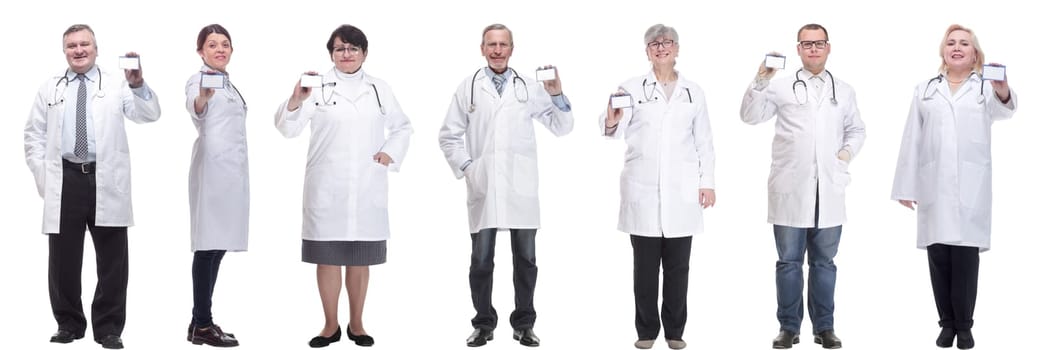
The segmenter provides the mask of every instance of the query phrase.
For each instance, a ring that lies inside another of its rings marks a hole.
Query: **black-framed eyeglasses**
[[[828,42],[828,40],[818,40],[814,41],[801,41],[799,42],[799,46],[803,49],[810,49],[815,46],[818,49],[823,49],[827,46]]]
[[[652,49],[656,49],[660,47],[666,49],[670,48],[675,44],[675,40],[666,40],[664,41],[654,41],[647,44],[647,48]]]

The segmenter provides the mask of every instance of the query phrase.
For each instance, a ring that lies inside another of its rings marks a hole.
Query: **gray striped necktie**
[[[495,74],[492,79],[498,93],[501,97],[503,91],[504,85],[506,79],[504,75],[500,74]]]
[[[81,160],[87,160],[88,146],[86,128],[86,76],[79,73],[75,79],[80,81],[77,94],[76,117],[74,155]]]

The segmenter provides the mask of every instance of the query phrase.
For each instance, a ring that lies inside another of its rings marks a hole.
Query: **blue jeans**
[[[807,296],[809,312],[814,334],[834,329],[834,293],[837,268],[833,260],[837,253],[842,226],[826,228],[802,228],[774,225],[774,234],[778,258],[776,265],[777,317],[782,329],[799,335],[803,316],[803,263],[805,254],[809,256],[809,279]]]
[[[513,260],[513,279],[515,299],[515,308],[510,317],[511,326],[515,329],[533,328],[536,317],[533,300],[538,269],[536,264],[535,229],[510,229]],[[493,281],[496,228],[487,228],[471,234],[472,248],[469,278],[472,300],[477,315],[471,320],[473,328],[492,330],[497,327],[497,313],[491,302]]]

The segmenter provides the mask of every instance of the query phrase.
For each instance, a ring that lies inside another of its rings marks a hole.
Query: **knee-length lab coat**
[[[146,85],[142,86],[148,99],[137,96],[130,88],[122,71],[97,68],[101,71],[100,82],[87,84],[88,106],[94,127],[96,163],[96,203],[95,224],[99,226],[128,227],[134,225],[132,209],[129,148],[124,125],[124,119],[139,123],[146,123],[158,120],[160,116],[160,107],[157,95]],[[47,80],[39,89],[24,131],[26,161],[34,176],[39,194],[44,200],[42,233],[55,234],[59,232],[63,178],[62,143],[64,116],[67,101],[74,103],[78,84],[66,82],[75,78],[75,72],[70,79],[67,71]]]
[[[199,94],[202,71],[209,71],[213,69],[204,66],[187,81],[185,89],[187,111],[198,132],[193,148],[189,177],[189,196],[191,227],[191,250],[213,250],[246,251],[248,246],[249,214],[249,170],[247,154],[246,123],[246,104],[241,94],[230,81],[221,89],[215,89],[202,114],[195,113],[195,99]]]
[[[771,170],[768,181],[768,195],[769,201],[768,222],[777,225],[806,228],[811,227],[827,228],[841,225],[846,221],[845,190],[851,179],[847,163],[836,156],[845,147],[853,158],[858,154],[865,140],[865,126],[860,117],[854,90],[848,84],[825,73],[820,74],[825,78],[820,94],[815,94],[804,84],[796,84],[797,75],[808,84],[811,74],[804,72],[793,75],[774,79],[762,91],[755,89],[755,82],[748,87],[741,106],[741,119],[748,124],[758,124],[769,120],[776,114],[775,135],[773,142]],[[819,220],[815,224],[814,215],[819,190]],[[836,104],[831,102],[833,85]]]
[[[698,85],[679,74],[672,96],[666,102],[663,89],[653,73],[628,80],[619,86],[634,99],[632,108],[623,110],[623,116],[611,138],[624,138],[628,145],[621,177],[621,200],[617,230],[639,236],[672,238],[690,236],[704,232],[700,188],[714,189],[715,155],[704,92]],[[600,117],[600,131],[604,133],[606,111]]]
[[[917,247],[923,249],[934,243],[975,247],[983,251],[990,250],[992,196],[991,129],[993,121],[1011,118],[1018,104],[1015,92],[1010,91],[1010,101],[1002,105],[989,82],[981,80],[977,74],[972,74],[957,91],[951,92],[945,77],[942,81],[923,82],[916,87],[904,131],[891,196],[893,200],[917,200]],[[981,84],[983,88],[981,101]]]
[[[567,135],[573,128],[574,119],[571,112],[565,112],[556,107],[541,83],[522,75],[517,79],[508,79],[500,97],[492,81],[483,71],[475,77],[469,76],[459,85],[450,105],[440,132],[440,146],[456,178],[466,177],[470,234],[485,228],[508,228],[537,229],[540,225],[536,144],[533,120],[538,121],[556,136]],[[469,111],[472,90],[474,109]],[[464,171],[460,167],[472,160]]]
[[[411,123],[401,109],[389,86],[383,81],[359,71],[362,82],[358,85],[347,84],[333,68],[324,75],[324,82],[337,82],[336,86],[313,89],[310,95],[296,111],[287,111],[288,99],[280,106],[275,116],[275,127],[286,137],[297,137],[309,124],[311,131],[304,185],[302,235],[304,240],[325,241],[379,241],[389,239],[388,192],[388,171],[397,171],[404,159],[412,130]],[[381,165],[372,158],[379,152],[384,152],[394,160],[389,166]],[[379,111],[381,103],[386,113]]]

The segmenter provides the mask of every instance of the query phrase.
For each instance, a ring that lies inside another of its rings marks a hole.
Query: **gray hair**
[[[63,41],[69,35],[73,33],[85,30],[91,34],[92,40],[95,47],[97,46],[96,39],[94,32],[90,26],[85,24],[74,24],[69,27],[63,34]],[[63,43],[63,50],[64,48],[64,41]]]
[[[488,32],[494,30],[505,30],[509,35],[509,44],[513,47],[513,37],[512,32],[509,28],[502,24],[497,23],[486,26],[482,33],[482,37],[481,44],[484,45],[484,35]]]
[[[679,41],[678,34],[675,28],[663,25],[664,24],[655,24],[649,28],[646,32],[644,36],[644,45],[648,44],[658,37],[663,36],[677,42]]]

